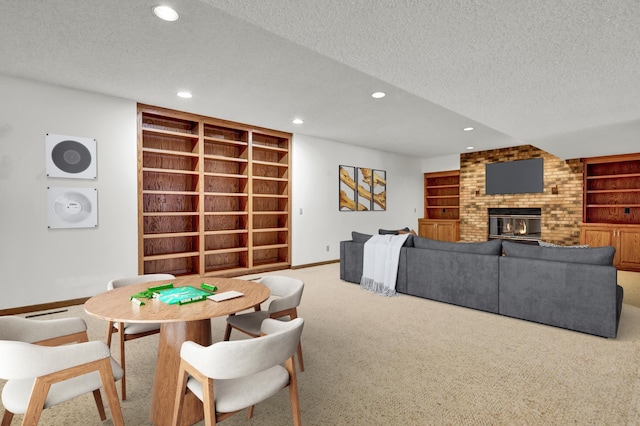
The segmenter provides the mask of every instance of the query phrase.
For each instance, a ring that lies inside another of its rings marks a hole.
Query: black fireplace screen
[[[540,240],[541,232],[541,208],[489,208],[489,239],[537,240]]]

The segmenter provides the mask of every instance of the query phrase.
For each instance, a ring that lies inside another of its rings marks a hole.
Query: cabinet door
[[[454,242],[458,240],[456,223],[437,223],[437,239],[441,241]]]
[[[618,231],[618,241],[617,252],[618,264],[620,268],[632,270],[640,270],[640,230],[620,228]]]
[[[438,225],[434,223],[424,222],[420,222],[418,232],[419,236],[431,239],[438,239],[437,231],[437,227]]]
[[[612,246],[616,248],[616,252],[613,261],[614,266],[618,267],[620,253],[618,248],[616,235],[617,233],[616,228],[612,227],[605,227],[590,226],[581,228],[580,240],[581,244],[586,244],[592,247]]]
[[[580,235],[581,244],[587,244],[592,247],[612,246],[616,247],[615,236],[615,228],[601,227],[583,227],[581,230],[581,237]]]

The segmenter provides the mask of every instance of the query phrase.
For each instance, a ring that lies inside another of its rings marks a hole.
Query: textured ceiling
[[[529,143],[563,158],[570,158],[640,151],[640,3],[636,0],[542,0],[532,1],[498,0],[376,0],[170,0],[182,16],[176,23],[161,22],[150,13],[155,0],[49,0],[0,0],[0,73],[112,95],[162,106],[409,155],[428,157],[462,153],[469,144],[481,150]],[[186,88],[195,94],[191,100],[176,99],[175,92]],[[381,100],[370,99],[370,92],[382,90],[389,95]],[[295,116],[306,120],[300,127],[290,123]],[[472,132],[461,132],[467,125],[477,128]]]

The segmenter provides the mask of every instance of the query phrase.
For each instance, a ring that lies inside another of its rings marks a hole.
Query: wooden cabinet
[[[459,240],[459,221],[455,220],[442,220],[418,219],[418,236],[436,240],[454,242]]]
[[[614,259],[614,266],[620,269],[625,270],[640,271],[640,226],[628,225],[604,224],[583,224],[581,226],[580,240],[581,244],[587,244],[592,247],[611,246],[615,247],[616,251]]]
[[[584,167],[583,222],[581,226],[581,243],[593,246],[611,245],[616,248],[614,263],[619,269],[640,271],[640,154],[629,154],[583,159]]]
[[[418,235],[428,238],[445,241],[459,241],[459,170],[453,171],[449,171],[424,174],[424,218],[418,220]]]
[[[138,106],[139,222],[139,270],[140,274],[165,272],[177,275],[207,275],[232,276],[259,270],[283,269],[290,266],[290,146],[291,134],[284,133],[211,118],[142,105]]]

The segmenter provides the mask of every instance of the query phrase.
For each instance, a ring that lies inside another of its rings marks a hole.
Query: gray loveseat
[[[498,240],[474,243],[452,243],[411,236],[401,250],[396,288],[397,292],[522,319],[605,337],[616,337],[621,310],[623,291],[617,284],[617,270],[612,265],[615,249],[611,247],[585,248],[545,247]],[[346,281],[360,283],[364,246],[370,235],[353,232],[351,241],[340,242],[340,278]]]

